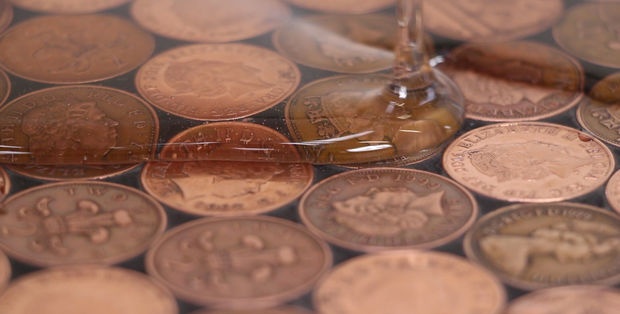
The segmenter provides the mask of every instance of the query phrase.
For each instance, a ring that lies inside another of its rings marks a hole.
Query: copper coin
[[[4,291],[10,280],[12,273],[11,265],[9,260],[7,256],[1,250],[0,253],[0,293]]]
[[[562,203],[536,204],[515,204],[494,211],[483,216],[466,235],[464,242],[465,253],[471,259],[492,271],[504,282],[519,289],[532,290],[555,286],[582,284],[604,284],[611,285],[620,283],[620,254],[616,254],[620,248],[620,218],[613,213],[587,204],[566,202]]]
[[[159,200],[172,208],[194,215],[233,216],[264,213],[284,206],[298,198],[311,184],[314,176],[312,167],[309,163],[278,162],[282,157],[302,159],[293,145],[285,145],[278,149],[277,143],[288,143],[288,139],[274,130],[257,124],[237,122],[220,122],[202,125],[183,131],[168,142],[159,154],[163,159],[171,161],[147,163],[142,172],[141,179],[143,188]],[[190,148],[181,144],[190,142],[214,142],[213,148],[206,152],[204,158],[199,157],[201,150],[196,147],[193,153],[195,161],[173,161],[174,157],[181,159],[190,153]],[[229,152],[235,153],[241,158],[255,159],[252,161],[234,161],[235,157],[231,156],[232,161],[227,161]],[[264,159],[266,150],[271,153],[271,160]],[[250,150],[256,152],[254,158],[247,155]],[[222,135],[228,138],[223,141]]]
[[[548,0],[544,1],[534,0],[499,1],[493,0],[470,0],[466,1],[456,0],[444,0],[440,1],[424,1],[424,22],[427,29],[432,33],[449,38],[467,41],[506,41],[525,37],[539,33],[551,27],[562,16],[564,9],[563,0]]]
[[[453,50],[440,68],[457,83],[465,97],[465,111],[466,117],[477,120],[498,122],[503,121],[524,121],[548,118],[566,111],[576,105],[583,95],[584,75],[581,65],[569,55],[550,46],[534,42],[519,41],[519,42],[465,44]]]
[[[299,205],[300,217],[304,224],[313,232],[335,245],[358,251],[373,251],[402,248],[434,248],[455,240],[467,231],[477,217],[478,209],[475,199],[469,192],[453,181],[436,174],[419,170],[390,168],[372,168],[346,172],[330,177],[313,186],[303,197]]]
[[[615,166],[614,155],[603,143],[573,128],[549,123],[535,122],[520,122],[489,125],[472,130],[460,136],[446,148],[443,158],[443,165],[447,174],[458,182],[481,195],[499,200],[515,202],[551,202],[572,199],[585,195],[602,186],[613,172]]]
[[[331,265],[331,252],[327,244],[309,232],[301,225],[283,219],[264,216],[233,218],[204,218],[181,225],[167,232],[149,251],[146,258],[146,268],[148,273],[163,282],[180,298],[192,303],[206,305],[212,308],[241,309],[253,309],[268,308],[294,299],[308,292]]]
[[[605,197],[608,205],[616,212],[620,213],[620,171],[616,171],[611,177],[607,183],[605,190]]]
[[[285,0],[288,2],[302,8],[319,11],[326,13],[353,14],[359,14],[368,13],[386,8],[394,4],[396,0]]]
[[[573,314],[584,314],[588,313],[605,314],[612,314],[617,313],[620,303],[620,290],[603,286],[595,285],[577,285],[573,286],[554,287],[531,292],[512,301],[507,308],[505,314],[548,314],[552,313]]]
[[[9,176],[6,171],[2,168],[0,166],[0,200],[2,200],[10,193],[11,187],[11,180]]]
[[[553,28],[553,35],[557,43],[568,52],[577,57],[594,64],[616,68],[620,68],[620,32],[618,24],[618,20],[620,20],[620,3],[584,3],[572,7]]]
[[[154,105],[167,112],[186,118],[200,120],[227,120],[245,117],[261,112],[279,103],[292,93],[299,84],[301,77],[300,71],[295,64],[273,51],[253,45],[237,43],[233,44],[202,44],[183,46],[166,51],[148,61],[138,72],[136,78],[136,85],[140,94]]]
[[[281,307],[269,309],[263,309],[246,311],[226,310],[199,310],[190,314],[312,314],[312,312],[301,307],[285,306],[286,307]]]
[[[12,74],[30,80],[47,83],[62,84],[82,83],[104,80],[124,74],[134,69],[147,60],[154,50],[154,38],[127,20],[110,15],[71,15],[69,16],[42,16],[31,18],[12,27],[0,38],[0,65]]]
[[[318,284],[313,293],[313,303],[318,312],[325,314],[374,314],[379,313],[402,314],[420,313],[429,314],[459,313],[468,314],[500,314],[507,300],[504,288],[498,280],[486,270],[456,255],[431,251],[404,250],[364,255],[349,260],[339,265]]]
[[[11,82],[8,76],[4,71],[0,70],[0,106],[2,106],[8,98],[11,92]]]
[[[578,122],[584,129],[599,139],[617,148],[620,148],[620,72],[609,75],[604,78],[593,86],[588,96],[581,101],[578,107],[576,114]]]
[[[143,253],[155,239],[161,235],[166,227],[167,219],[164,211],[159,203],[147,195],[135,189],[113,183],[72,181],[72,182],[48,184],[24,190],[8,198],[3,204],[3,214],[0,218],[0,244],[8,255],[27,263],[42,266],[74,264],[112,264],[124,261]]]
[[[10,164],[9,168],[25,175],[48,180],[99,178],[116,174],[132,169],[140,162],[152,159],[158,135],[159,124],[154,110],[139,98],[126,92],[111,88],[95,86],[81,85],[47,88],[27,94],[12,101],[0,109],[0,148],[1,154],[0,161]]]
[[[11,5],[9,0],[0,0],[0,33],[1,33],[10,25],[13,20],[13,14],[14,16],[13,8]]]
[[[128,269],[88,266],[76,266],[72,267],[60,267],[34,272],[21,277],[11,283],[7,289],[0,297],[0,312],[9,314],[85,314],[175,314],[179,313],[178,306],[175,300],[169,291],[145,275]]]
[[[133,0],[9,0],[15,5],[21,8],[34,11],[58,14],[75,14],[92,13],[109,9],[128,3]]]
[[[155,33],[166,37],[193,42],[227,42],[251,38],[266,33],[287,22],[291,15],[291,10],[284,4],[278,0],[229,0],[225,1],[211,0],[135,0],[131,8],[131,13],[134,19],[145,28]]]

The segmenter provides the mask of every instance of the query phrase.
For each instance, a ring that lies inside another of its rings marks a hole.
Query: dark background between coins
[[[166,143],[172,136],[185,129],[205,122],[185,120],[155,108],[160,122],[160,134],[159,143]],[[288,133],[283,117],[285,100],[269,110],[242,120],[269,126],[286,135]],[[54,85],[33,82],[9,74],[12,85],[12,89],[7,102],[27,93],[50,87]],[[585,93],[602,78],[619,70],[599,66],[580,60],[585,70]],[[138,95],[134,83],[135,70],[123,75],[93,84],[117,88]],[[11,179],[11,194],[47,182],[34,179],[8,171]],[[142,168],[138,167],[127,173],[105,179],[106,181],[119,183],[140,189],[139,175]],[[298,65],[302,73],[301,86],[314,80],[336,74],[331,72]],[[408,167],[445,175],[441,162],[441,156],[437,156],[418,164],[412,165]],[[576,201],[602,207],[607,206],[603,191],[604,186]],[[187,42],[174,40],[155,35],[156,41],[155,55],[176,46],[191,44]],[[575,108],[567,112],[544,121],[566,125],[579,129],[575,116]],[[436,54],[445,54],[461,43],[450,39],[434,36]],[[268,214],[298,222],[296,203],[292,203]],[[345,168],[334,166],[315,166],[315,183],[332,175],[346,170]],[[168,208],[169,228],[173,227],[196,218]],[[508,204],[477,196],[482,214]],[[270,33],[240,42],[262,46],[274,50]],[[13,279],[30,272],[38,268],[12,260]],[[15,8],[12,25],[42,14]],[[542,42],[558,48],[549,30],[524,39]],[[143,255],[123,263],[118,266],[144,272]],[[359,254],[334,247],[334,265]],[[121,16],[131,21],[128,4],[114,9],[102,12]],[[445,251],[464,256],[459,240],[437,250]],[[467,120],[460,134],[485,124],[479,121]],[[200,307],[179,301],[182,313],[188,313]],[[307,295],[291,303],[310,308],[310,297]],[[301,9],[291,6],[295,15],[316,14],[317,12]],[[525,292],[508,288],[511,300]],[[586,1],[569,0],[564,1],[566,9],[572,6]],[[390,15],[394,15],[394,7],[378,12]],[[618,151],[610,147],[616,155]]]

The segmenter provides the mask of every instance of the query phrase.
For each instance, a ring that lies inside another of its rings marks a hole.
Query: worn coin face
[[[472,225],[478,214],[478,208],[474,198],[469,192],[451,180],[435,174],[418,170],[390,168],[372,168],[345,172],[322,181],[310,189],[303,197],[299,206],[300,216],[303,222],[312,231],[333,244],[353,250],[362,251],[372,251],[401,248],[434,248],[450,242],[461,236]]]
[[[154,110],[143,101],[134,95],[112,88],[84,85],[47,88],[27,94],[12,101],[0,109],[0,139],[2,155],[1,161],[11,165],[10,169],[26,175],[48,180],[98,178],[120,173],[133,168],[142,161],[152,159],[158,135],[158,121]]]
[[[613,154],[603,143],[575,129],[560,125],[538,122],[521,122],[496,124],[477,128],[462,135],[451,143],[446,149],[443,156],[443,165],[448,175],[468,188],[484,196],[505,201],[518,202],[551,202],[571,199],[586,195],[602,186],[610,176],[615,166]]]
[[[75,14],[92,13],[113,8],[122,5],[131,1],[132,0],[9,0],[15,5],[21,8],[34,11],[58,14]]]
[[[11,23],[13,19],[13,8],[11,5],[9,0],[0,0],[0,33],[4,31]]]
[[[551,27],[561,16],[564,10],[563,2],[559,0],[549,0],[545,1],[533,0],[500,1],[492,0],[443,0],[441,1],[425,1],[424,6],[424,20],[426,28],[432,33],[449,38],[467,41],[507,41],[526,37],[543,31]]]
[[[64,84],[92,82],[108,79],[131,71],[148,59],[154,50],[154,38],[127,20],[110,15],[50,15],[31,18],[12,27],[0,38],[0,65],[12,74],[30,80],[47,83]]]
[[[613,174],[607,183],[605,190],[605,195],[608,205],[614,210],[620,214],[620,172],[617,172]]]
[[[34,272],[21,277],[10,284],[6,291],[0,297],[0,313],[23,314],[37,313],[42,314],[80,314],[84,313],[97,314],[179,314],[177,303],[169,291],[143,274],[126,269],[89,266],[75,266],[71,267],[60,267]]]
[[[252,45],[234,43],[236,44],[203,44],[184,46],[169,50],[153,58],[140,68],[136,77],[136,85],[140,94],[154,105],[167,112],[186,118],[200,120],[229,120],[249,116],[267,109],[277,104],[291,94],[299,84],[301,77],[300,71],[294,63],[273,51]]]
[[[453,313],[458,308],[458,313],[471,314],[501,313],[506,299],[504,288],[499,281],[486,270],[456,255],[431,251],[399,250],[377,254],[361,255],[339,265],[318,284],[313,293],[313,303],[318,312],[325,314],[370,314],[381,313],[402,314],[419,313],[432,314]]]
[[[4,290],[8,284],[12,274],[11,265],[9,260],[7,256],[1,251],[0,252],[0,292],[4,291]]]
[[[620,306],[620,290],[598,285],[575,285],[573,286],[556,287],[538,290],[520,297],[510,303],[506,310],[505,314],[548,314],[552,313],[575,314],[593,313],[602,314],[615,314]]]
[[[478,120],[498,122],[503,121],[523,121],[544,119],[564,112],[576,105],[583,95],[584,75],[582,67],[575,59],[559,50],[540,43],[520,41],[498,43],[474,43],[462,45],[451,52],[440,68],[457,83],[463,93],[465,100],[465,117]]]
[[[464,241],[465,252],[468,257],[494,272],[501,280],[510,285],[525,290],[530,290],[563,285],[588,284],[605,284],[612,285],[620,282],[620,245],[620,219],[611,212],[584,203],[559,203],[539,204],[533,203],[511,205],[494,211],[482,217],[467,234]]]
[[[245,311],[241,310],[242,311],[230,310],[199,310],[190,314],[313,314],[310,311],[300,307],[286,306],[285,307],[281,307],[270,309],[262,309]]]
[[[195,215],[216,216],[234,216],[264,213],[282,207],[298,198],[310,185],[313,179],[313,169],[310,163],[278,162],[278,160],[302,159],[294,146],[280,144],[289,143],[288,139],[274,130],[257,124],[237,122],[220,122],[201,125],[184,131],[169,141],[159,154],[165,162],[148,163],[143,169],[141,177],[143,188],[163,203],[178,210]],[[189,142],[213,143],[213,148],[208,150],[182,145]],[[182,160],[187,157],[196,161],[173,161],[177,159]],[[269,160],[265,159],[265,152],[270,153]],[[254,161],[240,161],[246,158]],[[236,153],[238,157],[228,155]],[[204,153],[204,159],[199,155]],[[226,161],[229,156],[232,161]],[[247,154],[254,154],[253,158]]]
[[[553,35],[557,43],[568,52],[586,61],[599,65],[616,68],[620,68],[620,33],[618,23],[620,19],[620,3],[604,3],[585,3],[573,6],[553,28]]]
[[[251,38],[266,33],[287,22],[291,15],[290,8],[278,0],[229,0],[225,1],[211,0],[134,0],[131,9],[131,13],[134,19],[145,28],[155,33],[163,36],[181,40],[197,42],[227,42]]]
[[[24,190],[8,198],[3,204],[3,214],[0,218],[0,244],[8,255],[27,263],[42,266],[74,264],[112,264],[122,262],[140,254],[158,237],[162,234],[166,226],[166,215],[160,204],[147,195],[137,190],[116,184],[102,182],[72,181],[73,182],[48,184]]]
[[[620,149],[620,72],[609,75],[604,78],[593,86],[588,96],[581,101],[576,112],[577,120],[582,127],[599,139]]]
[[[308,292],[317,281],[331,265],[331,251],[323,241],[309,232],[301,225],[282,219],[264,216],[237,218],[204,218],[181,225],[167,232],[149,251],[146,258],[146,268],[148,273],[163,282],[180,298],[193,303],[207,305],[212,308],[247,309],[269,308],[296,298]]]
[[[320,11],[326,13],[353,14],[359,14],[368,13],[386,8],[394,4],[396,0],[285,0],[288,2],[302,8]]]

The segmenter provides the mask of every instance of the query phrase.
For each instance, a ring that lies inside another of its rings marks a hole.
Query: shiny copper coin
[[[1,251],[0,252],[0,293],[4,291],[10,280],[12,273],[11,265],[9,260],[7,256]]]
[[[75,181],[71,182],[48,184],[24,190],[8,198],[3,204],[3,214],[0,218],[0,244],[8,255],[27,263],[42,266],[74,264],[113,264],[127,260],[144,252],[154,240],[162,234],[166,226],[167,220],[163,208],[153,199],[140,191],[117,184],[101,182]]]
[[[319,283],[313,293],[313,303],[318,312],[325,314],[373,314],[380,313],[403,314],[419,313],[430,314],[458,313],[469,314],[500,314],[506,301],[504,288],[498,280],[486,270],[456,255],[431,251],[404,250],[377,254],[362,255],[340,264]]]
[[[320,11],[326,13],[353,14],[359,14],[368,13],[386,8],[394,4],[396,0],[285,0],[288,2],[302,8]]]
[[[608,181],[605,190],[605,197],[608,205],[616,212],[620,213],[620,171],[616,171],[611,177]]]
[[[612,314],[617,313],[620,303],[620,290],[603,286],[595,285],[576,285],[574,286],[556,287],[538,290],[522,296],[511,302],[506,310],[505,314],[548,314],[552,313],[573,314],[584,314],[588,313],[605,314]]]
[[[468,188],[484,196],[505,201],[518,202],[551,202],[572,199],[585,195],[602,186],[613,172],[615,165],[613,154],[603,143],[575,129],[560,125],[538,122],[521,122],[489,125],[472,130],[462,135],[451,143],[446,149],[443,156],[443,166],[448,175]]]
[[[8,76],[4,71],[0,70],[0,106],[4,105],[5,102],[8,98],[11,92],[11,82]]]
[[[184,46],[169,50],[153,58],[140,68],[136,77],[136,85],[140,94],[154,105],[163,110],[182,117],[199,120],[229,120],[249,116],[265,110],[279,103],[292,93],[300,82],[301,74],[296,65],[273,51],[252,45],[236,44],[203,44]]]
[[[310,314],[314,313],[301,307],[285,306],[286,307],[281,307],[269,309],[263,309],[243,311],[243,310],[239,311],[233,310],[201,310],[190,313],[193,314]]]
[[[572,7],[553,28],[553,35],[557,43],[568,52],[577,57],[594,64],[616,68],[620,68],[620,32],[618,22],[620,19],[620,3],[584,3]]]
[[[131,13],[134,19],[145,28],[157,34],[167,37],[181,40],[197,42],[227,42],[251,38],[266,33],[287,22],[291,15],[290,8],[278,0],[229,0],[225,1],[211,0],[135,0],[131,8]]]
[[[167,232],[149,251],[146,258],[146,268],[148,273],[164,283],[181,299],[197,304],[207,305],[211,308],[242,309],[253,309],[268,308],[294,299],[308,292],[331,265],[331,251],[323,241],[309,232],[301,225],[282,219],[264,216],[238,218],[204,218],[181,225]]]
[[[537,204],[515,204],[494,211],[482,217],[467,234],[464,241],[465,254],[471,259],[491,270],[505,283],[523,290],[532,290],[555,286],[583,284],[603,284],[612,285],[620,283],[620,254],[618,254],[620,239],[620,218],[612,212],[586,204],[565,202],[561,203]]]
[[[301,159],[299,153],[293,145],[278,145],[282,143],[289,143],[288,139],[274,130],[257,124],[237,122],[220,122],[202,125],[183,131],[168,142],[160,153],[161,159],[169,161],[148,163],[143,169],[141,177],[143,188],[159,200],[172,208],[194,215],[233,216],[264,213],[284,206],[298,198],[311,184],[314,176],[311,164],[305,163],[286,162],[293,158]],[[182,143],[213,143],[212,149],[204,150],[197,147],[193,149]],[[175,158],[182,160],[186,157],[197,161],[174,161]],[[254,161],[238,161],[246,158]],[[266,151],[271,160],[266,159]],[[204,153],[204,158],[199,157]]]
[[[142,161],[152,159],[158,135],[158,121],[154,110],[138,97],[120,90],[104,87],[81,85],[47,88],[27,94],[12,101],[0,109],[0,141],[1,161],[7,164],[13,170],[29,176],[50,180],[100,178],[123,172],[133,168]]]
[[[401,248],[434,248],[455,240],[467,231],[477,217],[478,209],[475,199],[469,192],[454,182],[436,174],[418,170],[390,168],[372,168],[368,169],[345,172],[322,181],[310,189],[303,197],[299,205],[300,216],[303,222],[312,231],[333,244],[353,250],[362,251],[372,251]]]
[[[60,267],[34,272],[21,277],[10,284],[8,288],[0,297],[0,312],[9,314],[85,314],[175,314],[179,313],[177,303],[169,291],[143,274],[126,269],[89,266],[75,266],[73,267]]]
[[[11,5],[9,0],[0,0],[0,33],[1,33],[10,25],[13,20],[13,14],[14,16],[13,8]]]
[[[429,31],[438,35],[454,39],[468,41],[506,41],[525,37],[539,33],[551,27],[561,16],[564,10],[563,0],[548,0],[544,1],[534,0],[499,1],[495,0],[444,0],[440,1],[425,1],[424,6],[424,24]]]
[[[485,121],[523,121],[544,119],[564,112],[576,105],[583,95],[584,75],[582,67],[575,59],[561,51],[541,43],[522,41],[518,42],[465,44],[452,51],[440,68],[457,83],[465,97],[465,114],[468,118]]]
[[[620,148],[620,72],[609,75],[604,78],[593,86],[588,96],[582,100],[578,107],[576,114],[579,124],[586,130],[599,139],[617,148]]]
[[[136,68],[150,57],[154,49],[154,38],[149,34],[125,19],[109,15],[71,15],[69,16],[41,16],[29,19],[12,27],[0,39],[0,65],[12,74],[27,79],[44,83],[67,84],[100,81],[124,74]]]
[[[75,14],[92,13],[109,9],[128,3],[133,0],[9,0],[15,5],[21,8],[34,11],[58,14]]]

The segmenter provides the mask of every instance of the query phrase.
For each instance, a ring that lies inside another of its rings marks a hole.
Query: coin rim
[[[578,299],[582,297],[581,293],[590,293],[594,292],[603,293],[610,293],[615,295],[616,299],[620,299],[620,290],[612,286],[596,285],[571,285],[567,286],[558,286],[537,290],[520,296],[511,301],[511,302],[506,308],[506,314],[527,314],[520,310],[515,311],[514,306],[521,306],[521,303],[528,303],[532,301],[531,298],[535,298],[542,297],[546,297],[544,301],[546,301],[550,298],[557,298],[557,293],[568,292],[574,292],[571,297],[575,297]],[[559,296],[563,296],[566,298],[572,294],[562,294]],[[606,310],[605,313],[598,313],[601,314],[609,313]],[[556,302],[555,300],[551,300],[551,302]],[[537,302],[533,304],[539,303]]]
[[[350,6],[346,8],[331,9],[326,9],[324,5],[321,5],[320,0],[319,1],[319,5],[317,6],[308,5],[303,2],[291,0],[285,0],[285,2],[298,8],[314,11],[321,13],[343,14],[350,15],[357,15],[375,12],[389,8],[395,5],[395,1],[382,1],[385,2],[390,2],[384,4],[371,6],[371,8],[362,10],[354,6]],[[316,0],[312,1],[308,1],[311,3],[315,3],[316,5]],[[330,1],[322,1],[325,2],[332,2]]]
[[[41,13],[69,15],[72,14],[86,14],[99,12],[119,7],[134,0],[123,0],[119,2],[113,2],[119,4],[110,5],[109,3],[103,6],[99,5],[100,6],[96,8],[88,7],[94,4],[88,4],[87,7],[88,8],[63,10],[45,9],[37,6],[36,1],[34,5],[25,5],[17,0],[12,0],[13,5],[25,10]],[[73,3],[80,2],[78,1],[74,1]]]
[[[620,148],[620,141],[615,141],[607,134],[597,131],[595,127],[590,123],[587,122],[584,116],[588,107],[592,107],[590,101],[590,95],[586,96],[580,102],[575,113],[576,118],[579,125],[581,127],[594,137],[616,148]],[[615,72],[606,76],[597,82],[591,89],[591,91],[595,90],[599,87],[608,81],[612,81],[617,80],[620,84],[620,72]]]

